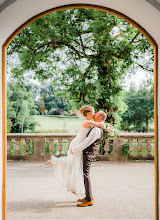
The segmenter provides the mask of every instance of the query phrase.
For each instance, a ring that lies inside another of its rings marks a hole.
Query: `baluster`
[[[70,144],[72,140],[73,139],[68,139],[68,150],[70,145]]]
[[[53,144],[54,142],[54,153],[55,155],[59,155],[59,149],[58,144],[59,146],[58,139],[57,139],[55,140],[54,140]]]
[[[50,150],[49,156],[53,155],[54,146],[53,141],[54,143],[54,139],[49,139],[50,144],[49,145],[49,152]]]
[[[152,142],[152,139],[148,139],[147,142],[147,156],[152,156],[151,152],[152,150],[152,144],[151,146]]]
[[[68,140],[67,139],[63,139],[62,143],[63,149],[62,147],[63,150],[62,151],[63,155],[67,155],[68,151]]]
[[[30,148],[29,143],[30,139],[26,139],[25,142],[25,149],[26,153],[25,156],[29,156],[29,150]]]
[[[138,143],[137,148],[138,152],[137,156],[141,157],[142,155],[142,145],[143,139],[138,139],[137,141]]]
[[[133,139],[129,139],[129,141],[130,149],[129,147],[130,156],[133,156],[133,148],[134,140]]]
[[[20,143],[21,139],[16,139],[15,142],[16,140],[16,144],[15,148],[16,152],[16,156],[19,156],[20,154],[20,150],[21,148]]]
[[[64,155],[62,153],[63,148],[62,143],[63,139],[58,139],[58,143],[59,143],[58,147],[59,151],[59,156],[60,156]]]
[[[109,154],[108,153],[110,149],[109,140],[105,140],[104,150],[105,150],[104,156],[108,156]]]

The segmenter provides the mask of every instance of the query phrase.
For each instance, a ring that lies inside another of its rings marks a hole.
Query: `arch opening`
[[[56,8],[51,9],[47,11],[41,13],[33,17],[27,21],[14,31],[8,38],[4,44],[2,48],[2,103],[2,109],[3,113],[2,120],[3,125],[2,123],[3,131],[2,129],[3,151],[3,186],[2,197],[3,195],[2,202],[3,200],[2,209],[3,219],[6,219],[6,178],[7,156],[6,150],[7,142],[7,126],[6,128],[7,120],[7,108],[6,104],[7,96],[7,76],[6,72],[7,68],[7,48],[12,41],[18,33],[20,33],[23,29],[34,21],[42,17],[51,13],[59,11],[68,9],[83,8],[94,9],[106,12],[117,16],[125,20],[129,23],[131,24],[139,30],[149,41],[153,46],[154,48],[154,103],[154,115],[155,135],[154,139],[155,147],[155,182],[155,199],[156,217],[158,220],[158,206],[159,180],[159,176],[158,153],[158,110],[157,112],[158,106],[157,107],[158,102],[158,98],[157,100],[158,92],[158,46],[156,42],[150,34],[142,27],[137,23],[128,17],[121,13],[112,9],[99,6],[92,5],[86,4],[71,4],[73,5],[68,5]]]

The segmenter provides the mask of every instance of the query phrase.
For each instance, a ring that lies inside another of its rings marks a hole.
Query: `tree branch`
[[[141,32],[139,30],[134,37],[129,43],[129,44],[133,43],[133,42]]]
[[[144,70],[154,73],[152,72],[155,70],[146,68],[144,66],[136,62],[135,63]]]

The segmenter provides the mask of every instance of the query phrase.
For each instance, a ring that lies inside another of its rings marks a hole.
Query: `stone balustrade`
[[[45,161],[49,159],[51,155],[55,155],[58,157],[62,156],[67,155],[68,147],[70,143],[75,136],[75,135],[71,134],[67,134],[61,133],[57,134],[43,133],[30,133],[16,134],[12,133],[7,135],[7,160],[19,160],[21,159],[35,161]],[[129,156],[134,160],[154,160],[154,133],[122,133],[116,137],[118,138],[111,137],[109,141],[106,140],[103,150],[100,145],[100,147],[97,151],[96,158],[97,160],[120,161],[124,161],[128,160],[124,155],[122,149],[123,144],[128,143],[130,144],[129,152]]]

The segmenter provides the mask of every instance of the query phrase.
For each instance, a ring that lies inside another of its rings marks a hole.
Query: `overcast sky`
[[[137,88],[138,88],[141,83],[143,83],[143,80],[145,80],[145,81],[150,78],[151,78],[151,76],[146,74],[146,72],[144,70],[140,69],[136,72],[137,73],[125,78],[125,80],[124,89],[128,91],[130,84],[133,83],[135,84]]]

